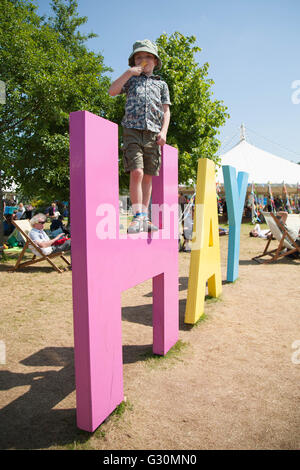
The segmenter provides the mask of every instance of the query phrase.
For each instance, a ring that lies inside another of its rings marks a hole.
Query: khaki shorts
[[[161,164],[161,147],[156,143],[157,137],[157,133],[145,130],[123,128],[123,158],[125,171],[129,172],[136,169],[143,169],[145,174],[156,176],[159,175],[159,172]]]

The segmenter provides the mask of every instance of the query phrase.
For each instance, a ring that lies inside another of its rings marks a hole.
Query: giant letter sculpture
[[[70,161],[71,198],[72,258],[73,282],[74,336],[77,413],[77,426],[87,431],[93,431],[99,426],[123,399],[122,337],[121,332],[121,292],[153,277],[153,353],[163,355],[178,341],[178,234],[171,230],[169,237],[160,237],[162,230],[154,235],[149,234],[121,236],[119,232],[118,139],[118,128],[116,124],[85,111],[79,111],[70,114]],[[159,204],[171,207],[177,204],[177,150],[165,144],[163,148],[162,166],[160,176],[153,178],[153,204]],[[115,228],[102,237],[99,231],[99,216],[103,214],[113,208]],[[158,214],[154,215],[153,223],[158,223]],[[174,211],[175,219],[178,211]],[[178,227],[176,220],[174,226]]]
[[[213,161],[206,159],[199,159],[198,166],[193,233],[192,249],[191,253],[190,270],[185,317],[185,323],[195,324],[204,312],[204,307],[206,284],[208,281],[208,293],[213,297],[218,297],[222,291],[220,256],[218,221],[215,175],[215,167]]]
[[[248,173],[244,172],[239,172],[236,180],[236,172],[235,168],[228,165],[224,166],[222,166],[224,181],[224,185],[226,196],[227,209],[228,213],[229,227],[228,253],[227,266],[227,281],[233,282],[238,278],[239,262],[240,240],[240,230],[248,180]]]

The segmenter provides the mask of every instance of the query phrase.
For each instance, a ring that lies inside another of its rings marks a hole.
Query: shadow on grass
[[[152,304],[144,304],[146,305],[131,306],[122,308],[122,320],[125,321],[152,327]],[[182,298],[179,302],[179,329],[185,331],[190,330],[190,326],[184,323],[185,310],[186,300]]]
[[[0,449],[34,449],[45,448],[57,444],[61,445],[69,443],[82,436],[81,432],[76,428],[75,415],[75,409],[52,409],[67,396],[74,391],[75,385],[74,377],[73,348],[65,348],[47,347],[20,362],[26,366],[43,368],[40,372],[16,373],[5,370],[0,370],[0,391],[9,390],[16,387],[29,387],[28,391],[0,410]],[[58,370],[44,369],[46,367],[62,367]]]
[[[152,326],[152,304],[146,304],[142,305],[123,307],[122,310],[122,320],[147,326]],[[184,322],[186,305],[186,299],[179,299],[179,329],[183,331],[188,331],[192,329],[194,325],[189,325]],[[187,290],[188,286],[188,277],[179,277],[179,291]],[[210,303],[221,300],[212,298],[206,294],[205,302]],[[223,285],[232,283],[225,280],[221,282]],[[145,294],[145,297],[152,297],[152,292]]]
[[[73,347],[46,347],[21,361],[22,366],[35,367],[35,371],[21,372],[12,372],[8,370],[0,370],[0,391],[7,392],[18,387],[25,387],[25,392],[17,398],[12,400],[8,397],[7,403],[0,411],[0,449],[44,449],[55,446],[63,446],[71,448],[75,443],[83,446],[90,438],[91,434],[78,429],[76,425],[76,409],[59,409],[58,405],[75,390]],[[149,360],[152,356],[152,344],[144,345],[123,345],[123,364],[129,364]],[[139,323],[152,326],[152,304],[142,305],[143,306],[127,307],[122,309],[123,320]],[[179,327],[183,330],[190,330],[194,325],[185,325],[184,320],[186,300],[179,300]],[[183,277],[179,279],[181,289],[187,288],[188,278]]]
[[[258,266],[263,265],[265,266],[277,264],[289,264],[294,265],[299,264],[300,260],[300,256],[299,258],[291,258],[287,256],[285,256],[273,262],[269,263],[264,263],[256,261],[251,259],[241,260],[239,262],[240,265],[249,265]],[[271,259],[269,258],[271,257],[267,258],[264,259],[268,260]]]
[[[0,264],[0,272],[9,272],[12,274],[17,274],[15,273],[22,274],[26,274],[30,273],[34,274],[41,273],[48,273],[55,272],[54,268],[49,265],[49,267],[45,265],[45,266],[24,267],[15,271],[14,271],[10,268],[14,265],[6,265]],[[61,268],[65,267],[63,265],[59,265],[60,269]],[[59,274],[61,273],[56,273]]]
[[[17,387],[26,387],[27,391],[17,398],[9,403],[0,410],[0,449],[44,449],[54,446],[65,446],[71,448],[83,446],[93,434],[78,429],[76,423],[76,409],[53,409],[75,390],[73,347],[47,347],[21,361],[22,365],[30,367],[43,368],[39,371],[24,373],[18,373],[7,370],[0,370],[0,392],[8,391]],[[133,363],[146,360],[152,352],[152,345],[123,345],[123,364]],[[101,438],[101,427],[96,431]]]
[[[4,262],[2,260],[0,263],[0,272],[5,272],[25,274],[32,273],[44,273],[55,272],[55,269],[46,261],[41,261],[41,263],[37,263],[31,266],[22,267],[14,271],[12,268],[16,265],[17,258],[15,259],[10,258]],[[62,262],[58,257],[57,259],[53,261],[57,266],[65,271],[69,270],[66,263]],[[28,261],[32,259],[32,255],[31,257],[26,257],[21,261]],[[68,254],[66,257],[69,258]],[[59,274],[61,273],[56,273]]]

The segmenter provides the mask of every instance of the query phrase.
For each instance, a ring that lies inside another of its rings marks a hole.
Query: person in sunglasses
[[[46,221],[46,216],[41,213],[35,215],[31,218],[30,222],[32,229],[28,234],[31,240],[42,249],[42,251],[46,256],[54,252],[66,251],[71,249],[71,240],[69,239],[60,245],[56,245],[56,243],[61,237],[65,237],[65,233],[61,233],[51,240],[44,230],[44,225]],[[31,248],[32,252],[38,256],[40,255],[32,246]]]

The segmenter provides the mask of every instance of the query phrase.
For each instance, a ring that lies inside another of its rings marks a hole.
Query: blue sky
[[[113,1],[91,0],[78,0],[78,11],[81,16],[88,16],[88,21],[82,28],[82,32],[94,32],[99,36],[87,42],[88,48],[103,54],[105,64],[114,70],[111,76],[113,80],[126,70],[128,58],[135,40],[147,38],[154,40],[164,32],[170,35],[177,30],[186,36],[194,35],[197,39],[197,45],[203,49],[197,56],[197,60],[200,65],[207,61],[210,65],[209,76],[216,83],[213,87],[214,98],[223,100],[231,117],[221,131],[219,137],[222,143],[221,153],[225,152],[239,140],[241,122],[245,124],[247,138],[249,142],[269,152],[295,162],[300,162],[300,70],[299,51],[300,35],[299,28],[300,0],[145,0]],[[39,14],[50,14],[50,0],[35,0]]]

